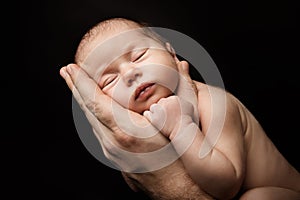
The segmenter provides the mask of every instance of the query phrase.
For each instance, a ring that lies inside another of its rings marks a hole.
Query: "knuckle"
[[[114,124],[114,119],[111,112],[110,113],[107,109],[103,109],[103,107],[99,104],[95,102],[91,102],[91,105],[93,105],[90,110],[91,110],[91,111],[97,118],[99,120],[105,124],[111,126],[115,125]]]
[[[95,112],[95,108],[97,104],[95,100],[96,99],[91,98],[87,98],[85,101],[85,104],[88,109],[92,112],[94,113]]]
[[[161,98],[158,102],[158,104],[164,104],[167,100],[167,98]]]
[[[176,99],[176,101],[180,98],[176,95],[172,95],[174,96],[170,96],[169,99],[173,101],[175,101]]]
[[[156,111],[152,113],[151,114],[151,124],[153,125],[157,128],[161,126],[162,121],[164,121],[165,116],[165,112],[163,108],[159,106],[159,109],[156,109]]]
[[[157,105],[156,103],[155,103],[151,105],[149,109],[152,113],[154,112],[155,108]]]
[[[103,152],[106,158],[111,159],[113,159],[114,155],[116,155],[118,150],[117,151],[117,147],[110,142],[106,141],[107,142],[103,142]]]
[[[172,104],[177,104],[180,100],[178,96],[172,96],[170,97],[169,98],[169,103]]]
[[[106,115],[105,114],[105,109],[102,108],[98,103],[94,102],[92,102],[93,106],[93,108],[92,108],[94,113],[100,116]]]
[[[149,120],[151,123],[152,119],[152,113],[149,111],[145,111],[143,114],[145,118]]]
[[[152,104],[150,108],[150,110],[152,113],[152,115],[157,115],[160,111],[161,110],[162,110],[164,105],[162,104]]]
[[[123,133],[123,134],[118,135],[116,138],[117,142],[123,146],[123,147],[127,148],[131,147],[137,143],[137,138],[133,136]]]

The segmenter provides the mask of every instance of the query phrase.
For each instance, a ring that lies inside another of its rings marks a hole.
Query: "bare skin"
[[[226,94],[227,102],[227,114],[222,132],[218,141],[208,156],[202,159],[197,156],[210,122],[213,108],[211,97],[211,93],[221,93],[225,91],[216,88],[208,90],[212,87],[202,83],[194,81],[197,87],[198,93],[198,108],[201,119],[202,130],[197,129],[198,133],[193,143],[181,158],[186,168],[191,176],[200,187],[210,194],[218,199],[230,199],[234,197],[240,189],[247,192],[243,198],[266,199],[274,199],[274,197],[289,196],[289,199],[295,199],[299,198],[300,183],[300,177],[298,172],[287,161],[276,148],[272,142],[267,136],[258,122],[242,103],[229,93]],[[144,115],[157,127],[161,127],[160,123],[164,120],[161,113],[163,110],[168,117],[161,132],[172,141],[176,134],[180,134],[188,127],[193,125],[191,108],[187,103],[175,96],[160,99],[153,107],[152,111],[146,111]],[[173,121],[180,122],[174,125]],[[177,149],[175,142],[174,148]],[[206,183],[208,178],[209,184]]]
[[[276,166],[281,163],[278,167],[273,168],[268,165],[261,164],[266,167],[256,171],[247,171],[246,177],[251,173],[251,177],[257,177],[249,180],[245,179],[241,189],[245,191],[241,199],[279,199],[283,196],[289,199],[297,199],[300,193],[294,192],[298,190],[299,173],[291,166],[287,162],[275,148],[272,143],[261,131],[263,131],[255,119],[235,97],[229,95],[229,101],[235,105],[240,111],[238,117],[244,122],[251,120],[246,123],[252,123],[256,126],[250,126],[244,127],[245,131],[243,137],[246,141],[245,150],[247,153],[255,158],[256,162],[247,162],[247,169],[257,165],[257,163],[269,163],[273,162]],[[201,187],[196,185],[196,184],[186,172],[186,171],[179,159],[173,164],[161,170],[143,174],[138,174],[124,173],[125,177],[132,189],[145,191],[148,195],[154,199],[209,199],[213,199],[204,191],[200,189]],[[114,135],[118,144],[132,151],[142,151],[136,149],[153,149],[153,142],[140,141],[139,145],[135,145],[138,141],[134,138],[123,140],[121,130],[115,129],[113,130],[118,133]],[[199,98],[205,99],[209,99],[207,91],[207,85],[195,81],[199,94]],[[74,88],[70,76],[77,77],[71,73],[70,75],[64,76],[70,88]],[[257,153],[263,153],[265,147],[271,148],[268,154],[264,154],[265,158],[261,157],[257,158]],[[251,137],[258,137],[253,134],[260,134],[260,141],[256,142],[251,142]],[[156,138],[157,144],[164,145],[166,141]],[[189,187],[193,188],[193,192],[186,193]],[[278,177],[281,173],[283,177],[279,177],[277,180],[273,177]],[[271,185],[273,182],[273,186],[262,186],[265,185]],[[262,174],[266,177],[267,178],[262,178]],[[113,127],[115,125],[111,124],[109,125]],[[169,179],[171,175],[173,179]],[[231,108],[226,111],[229,112]],[[206,129],[204,125],[203,130]],[[64,71],[65,67],[61,70]],[[261,186],[256,186],[260,184]],[[154,147],[158,148],[159,146]]]
[[[244,175],[240,175],[241,181],[237,181],[237,185],[241,184],[241,189],[246,192],[240,199],[279,199],[283,196],[287,199],[300,199],[300,173],[292,166],[288,162],[277,149],[272,142],[267,136],[257,120],[255,118],[243,104],[231,94],[227,93],[227,114],[223,131],[215,147],[216,150],[222,152],[232,163],[236,170],[235,171],[237,175],[240,170],[240,173],[244,173]],[[198,102],[199,113],[208,113],[211,106],[209,94],[207,88],[210,86],[197,82],[198,96],[201,101]],[[204,134],[207,127],[207,123],[210,119],[209,114],[204,116],[200,114],[201,118],[202,130]],[[238,191],[238,187],[232,190],[234,195]],[[193,151],[199,147],[196,146],[191,148]],[[231,150],[227,150],[236,148],[237,151]],[[213,168],[215,166],[211,165],[209,166]],[[211,159],[214,155],[210,155]]]
[[[209,126],[212,115],[211,90],[217,94],[225,92],[221,89],[212,87],[194,80],[197,92],[201,129],[197,128],[197,136],[190,148],[185,152],[179,161],[167,167],[173,173],[169,173],[164,169],[143,174],[123,173],[131,188],[135,190],[139,187],[155,199],[176,199],[175,196],[181,199],[204,198],[231,199],[240,191],[244,192],[241,199],[278,199],[282,196],[289,199],[300,199],[300,174],[287,161],[280,153],[266,135],[264,131],[253,115],[233,96],[226,92],[226,116],[225,123],[218,141],[209,155],[202,159],[198,158],[198,153]],[[178,113],[174,114],[174,108],[179,106],[168,98],[172,92],[161,85],[156,85],[149,98],[134,99],[131,94],[124,92],[126,87],[131,87],[128,83],[128,74],[142,63],[138,62],[127,66],[119,63],[130,63],[124,60],[128,57],[122,57],[113,66],[115,71],[121,74],[119,80],[124,80],[123,95],[128,94],[129,103],[128,108],[140,114],[149,109],[151,105],[158,104],[166,110],[166,115],[172,117],[167,118],[166,126],[160,131],[163,135],[157,136],[150,141],[140,140],[126,136],[114,123],[110,111],[99,110],[100,115],[95,114],[98,120],[103,121],[115,133],[110,136],[117,145],[134,152],[144,151],[156,149],[166,144],[168,140],[161,136],[165,136],[171,140],[175,137],[177,130],[173,130],[171,124],[175,117],[188,116],[189,120],[183,125],[187,126],[193,124],[192,117],[193,112]],[[174,52],[149,49],[146,57],[143,61],[159,60],[175,69],[183,66],[184,75],[189,78],[187,63],[178,61]],[[88,109],[105,107],[96,104],[103,103],[104,96],[114,98],[112,87],[106,86],[114,81],[116,76],[111,73],[111,66],[109,73],[104,74],[105,79],[100,81],[98,90],[99,94],[99,101],[91,102],[97,106],[89,104]],[[62,68],[61,73],[72,91],[74,87],[74,83],[79,84],[89,77],[95,78],[92,74],[93,69],[85,69],[80,71],[78,67],[73,66],[73,70],[77,70],[78,74],[86,70],[88,74],[80,81],[75,81],[76,77],[73,71]],[[78,93],[82,96],[87,96],[86,89],[77,84]],[[115,159],[111,153],[112,147],[104,146],[110,159]],[[189,187],[193,188],[194,193],[190,195],[182,192]],[[155,122],[146,114],[146,118],[155,126],[162,126]],[[136,119],[146,123],[144,117],[135,115]],[[98,38],[94,43],[104,41],[107,36]],[[134,27],[122,26],[119,31],[127,30]],[[102,144],[107,144],[100,134],[99,136]],[[122,105],[122,99],[117,92],[117,98]],[[130,54],[130,58],[139,56],[139,54]],[[138,78],[144,74],[136,73]],[[163,103],[160,98],[167,98]],[[120,159],[115,162],[125,162]],[[175,179],[167,180],[171,176]],[[114,34],[119,32],[114,29]],[[84,104],[85,100],[79,100]],[[98,87],[94,85],[90,88]],[[101,88],[106,93],[102,93]],[[172,111],[172,115],[167,114]],[[173,106],[169,104],[173,102]]]
[[[124,178],[130,187],[135,191],[142,191],[146,193],[151,199],[158,200],[210,200],[214,199],[201,189],[191,178],[186,171],[180,159],[165,168],[155,171],[141,174],[123,173]]]
[[[118,158],[115,158],[114,152],[116,147],[105,142],[104,134],[107,134],[112,141],[119,147],[125,150],[133,152],[148,152],[162,147],[169,142],[162,134],[159,134],[155,137],[150,138],[146,140],[142,140],[136,137],[129,136],[117,127],[116,123],[111,115],[111,111],[106,109],[102,110],[97,110],[91,115],[87,114],[95,107],[104,108],[111,108],[107,105],[111,103],[111,101],[109,97],[99,90],[95,93],[94,87],[99,89],[96,82],[90,78],[87,74],[76,65],[71,64],[66,67],[61,68],[60,73],[65,80],[68,86],[73,93],[80,106],[85,112],[92,126],[95,127],[100,125],[94,122],[100,121],[103,122],[105,126],[110,127],[106,132],[95,132],[96,135],[104,150],[107,157],[112,160],[118,162]],[[130,173],[122,172],[125,180],[128,183],[129,187],[135,191],[144,191],[151,199],[156,200],[212,200],[213,198],[200,188],[187,173],[180,159],[178,159],[173,163],[161,169],[145,173]],[[134,113],[136,120],[140,120],[143,122],[147,122],[147,120],[139,117],[142,115]],[[89,98],[92,93],[98,101],[94,101],[92,105],[89,101]],[[119,163],[120,166],[125,163]]]

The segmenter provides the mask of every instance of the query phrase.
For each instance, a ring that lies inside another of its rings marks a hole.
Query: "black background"
[[[127,17],[147,22],[154,26],[174,29],[191,37],[204,47],[216,63],[222,75],[226,89],[240,99],[256,117],[278,148],[291,164],[300,170],[298,137],[299,131],[299,91],[300,87],[297,70],[299,66],[299,36],[296,32],[300,22],[297,17],[298,7],[291,1],[191,1],[155,1],[87,0],[83,1],[65,0],[47,0],[43,1],[19,1],[14,9],[17,13],[17,46],[14,50],[18,56],[12,63],[17,63],[17,70],[22,79],[17,84],[18,93],[22,93],[22,99],[17,100],[25,111],[16,113],[20,122],[10,127],[11,133],[9,139],[3,141],[10,167],[5,173],[9,178],[7,183],[10,195],[28,195],[32,198],[45,199],[147,199],[143,195],[133,193],[126,185],[118,171],[108,168],[95,159],[83,146],[76,131],[72,117],[71,94],[64,81],[59,75],[60,67],[72,62],[76,48],[83,34],[93,25],[99,21],[111,17]],[[3,80],[9,80],[8,76]]]

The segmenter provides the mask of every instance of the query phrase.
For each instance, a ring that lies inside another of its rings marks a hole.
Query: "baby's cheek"
[[[122,86],[124,85],[122,84],[118,84],[113,88],[111,89],[110,94],[111,98],[117,102],[121,105],[126,108],[129,108],[131,93],[132,95],[132,91],[130,91],[130,88]]]
[[[113,99],[121,105],[126,108],[129,108],[129,100],[126,95],[124,91],[120,91],[118,92],[114,92],[112,95],[112,99]]]
[[[178,72],[172,69],[166,73],[161,77],[165,77],[161,80],[160,80],[159,84],[166,88],[173,93],[176,89],[178,85],[179,81],[179,77]]]

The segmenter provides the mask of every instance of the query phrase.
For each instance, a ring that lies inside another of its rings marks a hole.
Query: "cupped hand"
[[[139,114],[124,108],[108,96],[104,94],[93,79],[88,76],[86,72],[77,65],[71,64],[61,68],[60,73],[65,80],[73,95],[83,111],[92,127],[97,138],[102,146],[105,156],[115,164],[119,168],[123,171],[132,172],[142,172],[156,170],[165,166],[177,159],[177,155],[170,144],[168,146],[169,140],[158,132],[156,128],[150,124],[146,118]],[[157,162],[161,157],[165,156],[167,158],[165,162]],[[118,121],[115,120],[117,117]]]
[[[109,97],[103,93],[94,80],[89,77],[80,67],[74,64],[69,65],[61,68],[60,73],[66,82],[76,100],[85,114],[96,135],[107,158],[117,165],[122,171],[124,178],[131,188],[135,190],[140,189],[147,193],[153,199],[211,199],[208,195],[197,186],[188,175],[180,159],[175,158],[175,161],[157,170],[150,171],[143,173],[132,173],[138,168],[145,168],[149,167],[144,159],[140,159],[141,154],[137,157],[132,156],[132,154],[122,154],[122,150],[132,152],[151,152],[168,145],[169,140],[160,134],[156,134],[155,136],[141,139],[133,136],[140,134],[132,129],[132,135],[128,135],[120,128],[116,122],[111,109],[113,105],[120,113],[128,113],[128,111],[120,106]],[[129,111],[130,115],[131,119],[136,120],[138,124],[146,126],[152,125],[144,117],[136,113]],[[185,78],[189,78],[187,69],[178,71],[184,74]],[[164,159],[162,153],[159,158],[155,162],[160,162]],[[172,150],[168,153],[177,156],[175,150]],[[179,88],[179,93],[184,94],[185,92]],[[184,83],[180,85],[186,87],[189,85]]]

